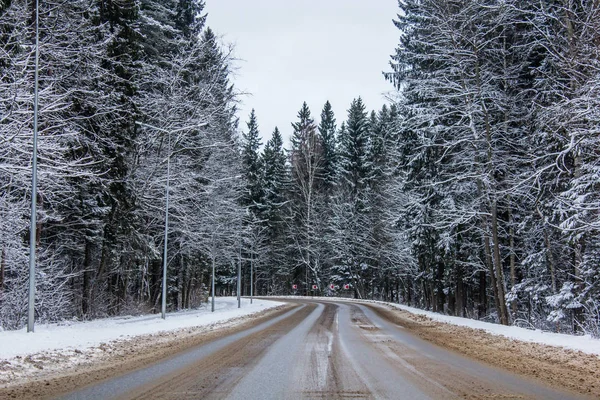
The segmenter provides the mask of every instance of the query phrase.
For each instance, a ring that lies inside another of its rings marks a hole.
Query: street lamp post
[[[242,253],[242,247],[243,243],[241,234],[242,230],[241,228],[240,230],[240,234],[239,253],[238,261],[237,282],[237,298],[238,308],[241,308],[241,275]]]
[[[165,217],[164,238],[163,261],[162,293],[161,315],[162,319],[166,319],[166,307],[167,285],[167,257],[169,210],[169,206],[170,178],[170,168],[171,146],[171,132],[168,133],[167,168],[167,176],[165,194],[166,199],[165,204]]]
[[[215,312],[215,256],[213,251],[212,261],[212,265],[211,286],[211,312]]]
[[[37,237],[36,228],[37,220],[36,215],[37,203],[37,153],[38,131],[38,111],[39,89],[39,76],[38,72],[39,68],[39,2],[36,0],[35,29],[36,34],[35,39],[35,61],[34,84],[34,110],[33,133],[32,175],[31,213],[30,222],[30,243],[29,266],[28,310],[28,317],[27,332],[34,332],[35,303],[35,280],[36,258],[36,241]]]
[[[166,133],[168,137],[167,164],[167,177],[165,189],[165,215],[164,238],[163,261],[162,291],[161,314],[161,319],[166,319],[166,308],[167,286],[167,255],[168,235],[169,213],[169,203],[170,181],[170,169],[171,147],[171,134],[177,132],[190,129],[203,127],[207,125],[206,123],[192,126],[189,126],[172,130],[168,130],[149,124],[136,121],[136,124],[142,126],[157,130]]]

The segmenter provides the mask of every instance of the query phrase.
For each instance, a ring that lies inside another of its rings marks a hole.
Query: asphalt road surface
[[[457,398],[480,399],[563,399],[578,398],[572,394],[548,388],[541,384],[477,362],[419,339],[401,327],[389,321],[378,306],[344,302],[311,301],[311,299],[294,301],[296,307],[285,313],[246,330],[216,340],[143,369],[74,392],[63,398],[70,399],[361,399],[453,399]]]

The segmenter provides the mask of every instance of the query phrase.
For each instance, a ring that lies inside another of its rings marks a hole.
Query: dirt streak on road
[[[307,398],[325,399],[373,398],[372,394],[354,369],[340,347],[337,318],[339,305],[332,303],[324,303],[325,308],[321,316],[307,336],[301,358],[297,361],[294,380],[296,387],[290,389],[300,393],[300,397]]]
[[[202,399],[225,398],[243,376],[271,345],[305,319],[315,308],[316,304],[310,304],[291,316],[269,327],[254,334],[246,336],[238,340],[215,353],[162,378],[157,382],[140,388],[121,397],[121,399],[146,399],[151,398],[157,400]]]

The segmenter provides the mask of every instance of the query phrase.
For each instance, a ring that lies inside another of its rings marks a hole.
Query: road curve
[[[578,399],[578,395],[549,388],[544,385],[474,361],[419,339],[387,318],[385,310],[379,306],[337,301],[314,301],[310,299],[289,300],[297,305],[292,310],[244,331],[229,335],[143,369],[67,394],[63,399],[316,399],[522,399]]]

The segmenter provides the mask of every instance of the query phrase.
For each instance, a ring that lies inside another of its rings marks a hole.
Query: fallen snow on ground
[[[415,314],[425,316],[435,321],[482,330],[494,335],[499,335],[512,339],[526,342],[537,343],[552,346],[557,346],[583,352],[589,354],[600,355],[600,340],[594,338],[589,335],[582,336],[554,333],[540,330],[529,329],[513,326],[507,326],[465,318],[449,316],[402,305],[393,303],[365,300],[365,302],[370,302],[389,305],[389,306]],[[314,297],[315,299],[326,300],[330,300],[363,301],[346,298],[325,297]]]
[[[589,335],[579,336],[549,332],[536,329],[530,329],[513,326],[507,326],[465,318],[444,315],[402,305],[391,303],[386,303],[394,307],[414,314],[423,315],[433,320],[474,329],[480,329],[492,334],[506,337],[512,339],[527,342],[543,344],[551,346],[557,346],[579,351],[589,354],[593,354],[600,355],[600,340],[594,338]]]
[[[206,326],[257,313],[267,309],[276,307],[284,303],[255,298],[252,305],[249,299],[242,299],[241,308],[237,309],[237,297],[217,297],[215,303],[215,313],[210,312],[210,305],[205,305],[199,309],[172,313],[168,313],[164,321],[159,314],[136,316],[109,318],[85,322],[65,322],[57,324],[35,325],[35,333],[27,333],[25,328],[17,331],[8,331],[0,332],[0,360],[21,356],[26,356],[42,352],[68,349],[73,350],[85,350],[115,340],[125,340],[136,336],[201,326]]]

